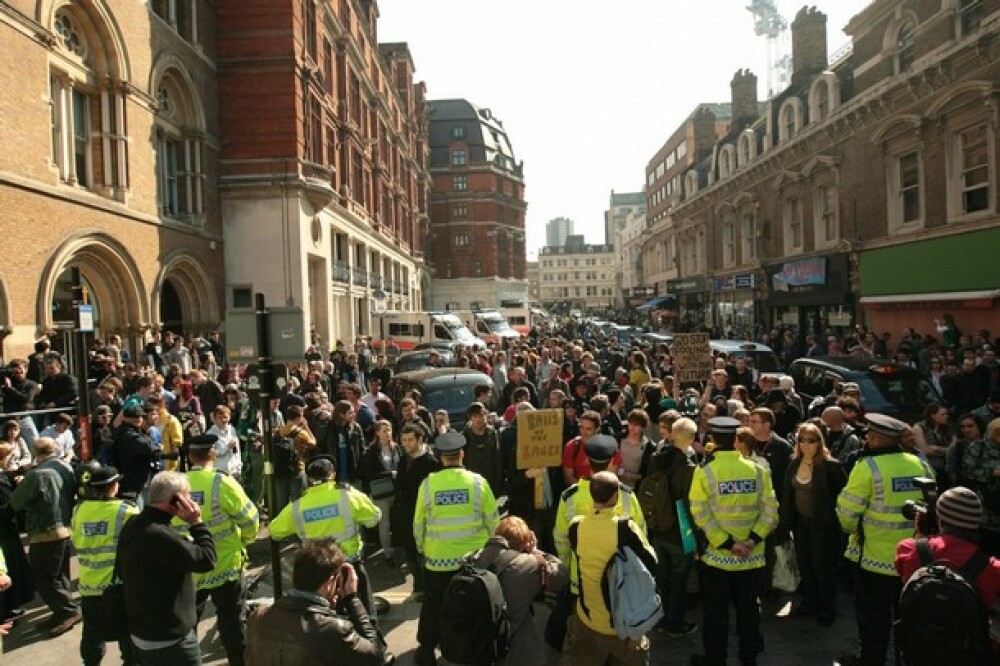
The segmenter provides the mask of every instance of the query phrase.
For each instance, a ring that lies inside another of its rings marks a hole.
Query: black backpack
[[[470,555],[447,585],[443,596],[440,622],[442,656],[451,663],[467,666],[489,666],[508,654],[510,637],[510,627],[504,594],[498,578],[499,574],[510,565],[517,556],[515,552],[506,553],[486,568],[481,568],[473,564],[481,551]]]
[[[641,479],[635,493],[641,507],[647,528],[651,532],[663,534],[673,528],[676,523],[676,510],[672,496],[668,473],[664,470],[656,469]]]
[[[272,439],[271,460],[275,476],[279,478],[290,478],[295,476],[297,472],[297,455],[295,449],[295,440],[302,428],[293,428],[285,437],[278,434]]]
[[[939,666],[944,663],[953,666],[974,666],[993,663],[988,617],[982,600],[975,586],[975,582],[979,575],[989,564],[989,557],[979,549],[958,572],[936,561],[927,539],[916,539],[916,547],[921,566],[904,586],[895,623],[896,642],[908,666]]]

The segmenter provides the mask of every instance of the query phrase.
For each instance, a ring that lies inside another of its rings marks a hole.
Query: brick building
[[[303,307],[307,324],[324,344],[372,333],[371,297],[378,291],[385,293],[388,309],[420,310],[428,286],[423,257],[423,240],[428,232],[427,111],[423,83],[414,83],[414,64],[406,44],[378,44],[378,10],[376,0],[221,0],[216,4],[219,17],[219,74],[223,144],[220,183],[226,237],[227,305],[246,306],[252,292],[263,292],[271,305]]]
[[[97,337],[118,333],[134,351],[149,328],[163,326],[191,334],[217,327],[222,315],[222,230],[219,201],[211,184],[217,178],[220,146],[217,112],[215,17],[199,3],[156,2],[109,4],[99,0],[63,2],[11,0],[0,4],[0,136],[0,225],[11,257],[0,271],[0,331],[5,359],[29,353],[36,337],[70,325],[72,319],[70,271],[78,268],[95,313]],[[55,334],[56,347],[66,342]]]
[[[670,210],[664,225],[678,237],[678,280],[699,291],[701,308],[685,310],[689,323],[742,334],[783,324],[802,334],[864,322],[894,333],[908,325],[932,333],[933,320],[950,311],[962,329],[1000,328],[996,299],[1000,285],[1000,270],[989,256],[1000,237],[997,214],[996,125],[1000,0],[925,1],[875,0],[847,25],[854,48],[834,63],[827,63],[826,16],[812,8],[800,10],[792,26],[793,72],[791,85],[768,102],[763,114],[735,124],[712,148],[710,155],[684,171],[680,198]]]
[[[526,208],[522,163],[516,160],[510,141],[501,121],[489,109],[477,107],[465,100],[437,100],[430,102],[430,169],[434,182],[431,210],[430,258],[435,270],[430,301],[435,309],[461,309],[499,306],[501,301],[528,301],[528,284],[526,278],[525,214]]]

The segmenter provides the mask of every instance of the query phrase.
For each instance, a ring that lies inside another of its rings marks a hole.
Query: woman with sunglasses
[[[797,562],[801,577],[800,592],[802,596],[801,604],[793,611],[793,615],[815,615],[820,626],[830,626],[835,620],[836,591],[833,573],[841,551],[840,531],[836,511],[837,498],[847,481],[847,477],[839,461],[832,457],[825,444],[824,434],[818,425],[808,422],[802,424],[796,432],[794,453],[784,479],[784,492],[780,510],[779,536],[794,535]]]

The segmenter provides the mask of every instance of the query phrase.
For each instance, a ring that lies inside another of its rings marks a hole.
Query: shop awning
[[[674,307],[676,300],[674,296],[668,295],[656,297],[637,307],[637,309],[643,310],[654,309],[662,309]]]
[[[888,295],[880,296],[862,296],[858,301],[863,305],[924,302],[977,300],[1000,298],[1000,289],[970,291]]]

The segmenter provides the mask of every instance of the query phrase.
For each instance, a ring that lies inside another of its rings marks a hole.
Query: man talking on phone
[[[149,502],[140,514],[128,522],[122,529],[117,556],[117,566],[124,585],[124,596],[129,632],[143,666],[200,666],[202,662],[195,628],[197,623],[194,573],[208,573],[216,566],[217,554],[212,534],[203,522],[200,507],[191,497],[189,479],[179,472],[162,472],[154,477],[149,486]],[[175,516],[189,525],[189,541],[169,525]]]

